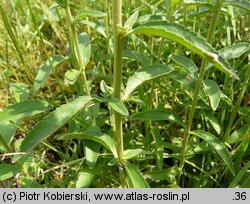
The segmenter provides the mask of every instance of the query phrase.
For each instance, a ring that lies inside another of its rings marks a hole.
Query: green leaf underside
[[[16,130],[16,126],[12,123],[17,123],[22,119],[26,117],[31,116],[50,110],[52,107],[47,102],[38,100],[29,100],[27,101],[21,102],[7,107],[4,111],[0,112],[0,126],[1,134],[6,144],[10,144],[12,137]]]
[[[79,35],[78,36],[78,40],[81,54],[81,58],[84,68],[86,67],[89,62],[91,54],[91,46],[89,37],[87,33],[84,32]]]
[[[149,188],[149,186],[143,177],[139,170],[135,165],[128,163],[125,166],[125,167],[127,175],[128,187],[131,188]]]
[[[111,108],[122,115],[127,116],[129,115],[128,111],[126,107],[120,100],[113,97],[109,100],[108,104]]]
[[[178,124],[182,126],[185,126],[185,124],[180,117],[176,116],[172,113],[162,110],[148,110],[150,111],[146,111],[138,113],[132,116],[130,119],[135,120],[150,120],[161,121],[166,120],[177,123]]]
[[[126,149],[128,150],[124,150],[123,154],[123,158],[124,160],[128,160],[133,158],[136,157],[144,151],[141,149]],[[113,166],[117,164],[118,164],[119,160],[118,162],[118,158],[113,158],[108,164],[111,166]]]
[[[215,111],[217,108],[219,104],[220,100],[220,90],[218,85],[215,81],[211,80],[204,80],[203,83],[205,91],[209,99],[211,108]]]
[[[59,107],[41,120],[27,135],[21,145],[20,150],[22,152],[28,152],[30,151],[43,140],[52,134],[65,124],[75,115],[82,109],[94,104],[94,103],[98,100],[88,96],[82,96],[67,104],[63,105]]]
[[[222,142],[216,137],[210,133],[206,132],[202,130],[196,130],[191,132],[191,134],[192,134],[199,137],[204,140],[211,145],[216,152],[220,155],[222,159],[228,167],[231,172],[233,175],[235,174],[234,169],[233,163],[227,150],[224,146]]]
[[[93,174],[95,173],[89,172],[80,172],[79,171],[78,176],[76,184],[76,188],[86,188],[90,186],[93,180],[95,175]]]
[[[247,43],[236,43],[238,44],[233,44],[235,45],[228,46],[220,50],[219,52],[222,57],[226,59],[232,59],[237,58],[244,54],[245,53],[250,49],[250,45]]]
[[[107,16],[107,13],[101,12],[102,11],[88,10],[83,10],[79,11],[76,15],[74,19],[76,22],[76,20],[80,20],[87,17],[103,17]]]
[[[36,94],[38,90],[42,87],[48,78],[51,73],[52,73],[52,69],[50,65],[49,60],[47,60],[41,67],[38,72],[37,76],[36,76],[33,88],[33,94]],[[50,59],[51,63],[54,68],[61,63],[67,60],[68,59],[61,56],[55,56]]]
[[[64,140],[79,139],[88,140],[96,142],[102,145],[111,151],[116,158],[117,156],[117,151],[116,153],[115,143],[113,139],[108,135],[104,133],[100,133],[94,132],[93,133],[89,132],[84,132],[82,133],[71,133],[63,135],[58,138],[60,140]]]
[[[232,70],[228,63],[220,56],[218,54],[212,46],[208,44],[205,40],[200,37],[197,36],[197,34],[187,29],[180,25],[172,23],[168,23],[167,21],[151,21],[153,22],[148,22],[134,29],[133,33],[136,34],[140,34],[153,35],[170,39],[179,43],[201,56],[203,58],[209,61],[214,65],[221,71],[227,74],[236,79],[240,79],[237,75],[234,70]]]
[[[194,79],[198,79],[198,69],[194,62],[191,60],[183,56],[175,55],[172,58],[175,62],[184,67],[186,71],[187,72],[192,75],[192,76]]]
[[[127,86],[124,92],[124,99],[128,99],[133,92],[140,86],[145,83],[153,79],[166,75],[172,71],[173,69],[165,65],[151,65],[151,66],[141,69],[136,72],[128,79]]]
[[[73,69],[69,69],[65,74],[65,80],[71,85],[73,85],[76,81],[80,73],[79,70]]]
[[[86,20],[82,20],[78,22],[81,24],[88,25],[90,27],[100,34],[106,38],[107,36],[105,32],[105,25],[103,21],[100,21],[98,20],[94,22]]]
[[[14,165],[8,164],[0,164],[0,181],[2,181],[10,178],[14,176],[19,172],[19,168]]]
[[[12,95],[15,99],[17,103],[28,100],[29,96],[29,86],[23,83],[10,83],[9,86],[10,91]]]
[[[143,175],[147,178],[151,179],[152,180],[166,180],[170,183],[173,183],[175,180],[175,178],[180,172],[179,168],[177,166],[170,168],[161,170],[159,171],[153,171],[145,172]]]
[[[238,7],[247,11],[250,12],[250,3],[244,2],[232,1],[228,1],[230,2],[224,2],[224,5],[230,5]]]

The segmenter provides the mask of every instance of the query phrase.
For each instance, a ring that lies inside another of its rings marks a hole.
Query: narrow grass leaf
[[[56,0],[57,4],[61,6],[63,8],[67,7],[66,6],[66,0]]]
[[[204,140],[211,145],[216,152],[220,155],[222,159],[228,167],[231,172],[233,175],[235,174],[234,169],[233,163],[227,150],[224,146],[222,142],[216,137],[210,133],[206,132],[202,130],[196,130],[191,132],[191,134],[192,134],[199,137]]]
[[[5,143],[9,145],[12,140],[12,138],[14,135],[16,130],[16,126],[14,124],[18,123],[21,119],[41,113],[50,110],[52,107],[47,102],[38,100],[29,100],[27,101],[21,102],[7,107],[4,111],[0,112],[0,127],[2,138],[4,139]],[[0,149],[2,149],[2,145],[0,145]]]
[[[207,95],[209,99],[211,108],[215,111],[217,108],[219,104],[220,100],[220,90],[218,85],[215,81],[211,80],[204,80],[203,83],[205,92]]]
[[[64,140],[79,139],[88,140],[96,142],[102,145],[112,152],[115,157],[117,157],[117,154],[114,140],[108,135],[104,133],[98,133],[94,132],[92,133],[88,132],[85,132],[81,133],[70,133],[63,135],[57,138],[60,140]]]
[[[46,138],[52,134],[65,124],[82,109],[94,104],[97,100],[91,97],[87,96],[82,96],[78,98],[67,104],[61,106],[44,118],[30,131],[24,139],[21,145],[20,150],[22,152],[29,152]]]
[[[139,120],[148,121],[146,120],[161,121],[165,120],[169,121],[174,122],[182,126],[185,126],[185,124],[180,117],[179,117],[172,113],[162,110],[150,110],[148,111],[140,112],[130,117],[131,120]]]
[[[219,52],[222,57],[229,60],[229,59],[233,59],[237,58],[241,56],[245,53],[250,49],[250,45],[247,43],[241,42],[243,43],[239,43],[229,46],[228,46],[220,50]]]
[[[49,60],[48,60],[42,65],[38,72],[37,76],[36,76],[33,88],[33,94],[36,94],[38,91],[44,84],[48,78],[49,76],[52,72],[52,66],[51,68],[50,63],[51,61],[51,65],[55,68],[58,65],[66,61],[67,59],[67,58],[60,56],[55,56],[51,58],[49,63]]]
[[[174,55],[172,58],[174,61],[185,68],[186,72],[190,74],[193,78],[194,79],[198,79],[198,69],[194,62],[186,57],[178,55]]]
[[[128,99],[133,92],[140,86],[145,83],[156,78],[169,74],[173,69],[165,65],[153,65],[139,70],[136,72],[128,79],[127,86],[124,92],[124,99]]]
[[[227,1],[229,2],[224,2],[224,5],[231,5],[242,9],[248,12],[250,12],[250,3],[245,2],[233,1]]]
[[[187,29],[180,25],[172,23],[168,23],[167,21],[151,21],[153,22],[148,22],[134,29],[133,33],[136,34],[140,34],[153,35],[166,38],[177,42],[181,44],[199,55],[203,58],[209,61],[213,64],[221,71],[236,79],[240,80],[239,79],[238,75],[236,74],[234,70],[232,70],[228,63],[215,51],[216,50],[202,38],[198,37],[195,33]]]
[[[164,149],[163,145],[162,136],[161,136],[159,128],[154,128],[152,131],[155,142],[155,152],[157,163],[158,169],[161,170],[163,166],[163,155]]]
[[[0,164],[0,181],[2,181],[10,178],[14,176],[20,171],[18,167],[14,165],[8,164]]]
[[[176,180],[176,176],[181,173],[180,172],[179,168],[177,166],[157,171],[153,171],[145,172],[144,175],[146,178],[153,180],[158,180],[162,181],[165,180],[169,182],[170,183],[174,183]]]
[[[127,175],[127,179],[128,187],[131,188],[149,188],[149,186],[144,178],[137,167],[135,165],[128,163],[125,166],[125,167]]]
[[[90,17],[103,17],[107,16],[107,13],[99,11],[93,10],[82,10],[80,11],[76,14],[76,15],[74,19],[75,21],[85,19],[83,18]]]
[[[2,17],[4,25],[16,49],[21,62],[23,63],[21,64],[25,64],[24,59],[23,53],[19,45],[19,42],[18,42],[16,34],[14,33],[11,27],[11,25],[8,17],[3,7],[2,6],[1,2],[0,4],[0,13]]]
[[[88,188],[91,184],[94,178],[95,174],[92,172],[79,172],[77,177],[76,186],[74,187],[79,188]]]
[[[229,188],[235,188],[239,182],[248,171],[250,168],[250,162],[249,160],[246,164],[235,177],[228,187]]]

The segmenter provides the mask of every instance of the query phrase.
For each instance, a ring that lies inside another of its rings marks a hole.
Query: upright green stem
[[[66,3],[66,10],[69,32],[70,44],[72,51],[73,55],[75,58],[77,62],[78,67],[80,72],[80,79],[79,81],[81,90],[84,85],[85,92],[86,96],[90,96],[90,91],[85,72],[85,66],[83,63],[83,57],[81,54],[80,48],[77,36],[77,34],[73,18],[72,17],[69,5],[69,1],[67,0]],[[96,123],[95,119],[94,118],[93,109],[89,109],[91,110],[92,118],[92,125],[95,125]]]
[[[227,141],[228,138],[232,128],[233,123],[235,119],[236,115],[238,111],[243,98],[247,88],[250,76],[250,65],[247,65],[247,73],[246,73],[244,81],[242,85],[241,91],[238,98],[236,103],[233,108],[232,113],[230,115],[229,123],[228,123],[226,131],[223,138],[224,141]]]
[[[197,104],[199,93],[199,92],[201,88],[207,62],[207,61],[203,59],[202,62],[199,74],[199,77],[197,81],[196,80],[196,85],[191,108],[188,118],[188,120],[186,129],[186,133],[183,141],[182,148],[180,155],[180,162],[179,167],[181,171],[182,172],[185,162],[185,156],[187,149],[190,136],[191,129],[194,115],[196,106]],[[209,30],[207,36],[207,40],[210,44],[212,40],[212,39],[215,29],[220,17],[221,9],[223,0],[218,0],[214,6],[214,10],[213,13]],[[180,183],[180,176],[182,175],[179,175],[178,179],[178,183]]]
[[[113,21],[114,43],[114,80],[113,84],[114,92],[114,97],[118,99],[121,99],[121,89],[122,79],[123,49],[124,44],[123,39],[124,41],[122,34],[119,30],[119,27],[123,26],[122,25],[122,0],[113,0]],[[118,112],[114,112],[114,128],[116,140],[116,145],[118,156],[119,163],[122,165],[124,164],[123,157],[123,137],[122,120],[122,116]],[[120,168],[120,176],[122,188],[126,186],[125,177],[124,173],[123,168]]]

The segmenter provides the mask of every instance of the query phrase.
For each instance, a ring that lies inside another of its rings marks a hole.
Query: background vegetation
[[[248,0],[236,1],[224,0],[113,0],[76,0],[72,1],[62,0],[50,1],[30,0],[1,0],[0,5],[0,163],[0,187],[195,187],[250,187],[250,153],[249,149],[250,139],[250,107],[249,86],[250,68],[249,61],[250,23],[249,19],[250,5]]]

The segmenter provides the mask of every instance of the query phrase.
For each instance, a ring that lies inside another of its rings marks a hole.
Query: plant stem
[[[80,74],[80,80],[77,81],[79,81],[81,92],[83,87],[84,87],[86,96],[90,96],[90,91],[87,79],[85,72],[85,66],[83,63],[83,57],[81,54],[80,48],[77,36],[74,20],[72,17],[69,5],[69,1],[67,0],[66,3],[66,11],[68,24],[70,43],[71,47],[74,58],[76,59]],[[91,107],[90,109],[92,117],[92,125],[94,126],[96,123],[94,116],[93,110]]]
[[[113,21],[114,43],[114,80],[113,84],[114,92],[114,97],[120,100],[121,98],[121,93],[122,75],[123,53],[124,40],[122,34],[119,30],[119,27],[123,26],[122,25],[122,0],[113,0],[113,6],[112,4],[113,12]],[[117,150],[118,158],[120,165],[124,166],[123,155],[123,137],[122,120],[122,116],[118,112],[114,112],[114,127],[116,142],[116,146]],[[120,176],[122,188],[126,186],[125,175],[123,168],[120,168]]]
[[[228,123],[226,131],[223,138],[223,141],[227,141],[232,128],[233,123],[235,119],[236,115],[238,111],[243,98],[246,91],[250,76],[250,65],[248,65],[246,66],[247,70],[247,75],[246,73],[244,81],[242,85],[241,91],[237,100],[237,101],[232,110],[232,113],[230,115],[229,123]]]
[[[189,114],[188,119],[185,136],[183,140],[182,147],[180,155],[180,162],[179,167],[181,172],[182,172],[185,162],[185,156],[187,149],[190,136],[191,129],[194,115],[196,106],[197,104],[199,93],[202,86],[202,82],[205,74],[207,61],[204,59],[203,58],[199,74],[199,77],[197,81],[196,82],[195,90],[192,103],[191,109]],[[218,0],[214,6],[214,8],[213,13],[209,30],[207,36],[207,40],[210,44],[217,24],[219,20],[221,11],[222,3],[224,1],[220,0],[219,1]],[[181,175],[179,175],[177,180],[180,185],[180,179]]]

